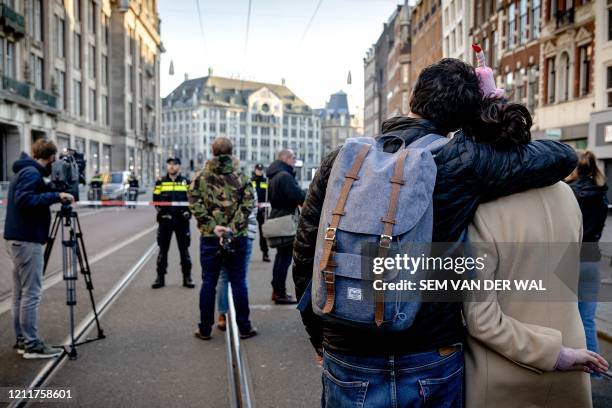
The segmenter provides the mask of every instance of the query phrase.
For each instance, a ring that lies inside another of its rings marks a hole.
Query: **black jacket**
[[[457,133],[435,156],[438,171],[434,193],[434,225],[433,240],[437,242],[455,242],[472,219],[479,203],[532,188],[549,185],[561,180],[574,169],[577,157],[571,147],[554,141],[538,141],[504,150],[497,150],[489,145],[477,143],[463,133]],[[314,346],[327,348],[344,354],[402,354],[430,350],[463,341],[464,331],[459,303],[423,303],[412,327],[405,331],[393,334],[357,329],[340,324],[324,321],[314,314],[310,306],[302,314],[302,318]],[[297,294],[300,298],[312,277],[313,261],[318,226],[328,178],[339,148],[324,158],[312,182],[304,204],[295,242],[293,276]],[[437,133],[433,124],[427,120],[407,118],[388,132],[398,135],[408,144],[429,133]],[[393,146],[386,146],[385,150],[393,151]]]
[[[153,194],[153,202],[187,202],[188,200],[187,191],[190,185],[190,180],[179,173],[173,182],[167,173],[163,178],[157,180],[155,186]],[[157,206],[158,214],[158,222],[163,215],[171,215],[179,219],[189,219],[191,214],[188,206]]]
[[[608,210],[608,203],[606,195],[607,185],[599,186],[589,177],[581,177],[568,184],[572,189],[580,207],[583,219],[583,242],[586,243],[582,248],[581,255],[581,260],[595,262],[601,260],[601,254],[598,245],[593,243],[599,242],[606,221]]]
[[[14,175],[10,183],[7,199],[7,206],[4,230],[4,239],[11,240],[33,242],[43,244],[47,242],[51,220],[49,205],[60,202],[59,192],[53,192],[44,181],[43,177],[47,174],[46,170],[37,162],[25,153],[21,153],[20,157],[13,165]]]
[[[269,180],[268,185],[268,200],[271,205],[271,209],[269,218],[276,218],[294,213],[297,207],[303,203],[305,198],[305,193],[300,187],[295,178],[295,171],[291,166],[279,160],[276,160],[270,164],[267,170],[267,175]]]

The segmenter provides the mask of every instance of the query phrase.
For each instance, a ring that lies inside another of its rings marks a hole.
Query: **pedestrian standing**
[[[262,233],[262,226],[265,220],[265,214],[266,208],[265,206],[267,199],[268,181],[264,174],[264,166],[261,164],[256,164],[255,166],[253,175],[251,181],[253,187],[256,191],[257,197],[257,212],[256,217],[259,233],[259,243],[263,262],[270,262],[267,242]]]
[[[190,242],[190,222],[191,214],[187,205],[167,205],[173,202],[179,202],[188,203],[187,192],[190,181],[180,174],[181,162],[179,158],[171,157],[167,160],[167,175],[157,180],[153,194],[153,201],[164,205],[156,205],[158,228],[157,239],[159,250],[157,261],[157,277],[152,286],[154,290],[165,286],[165,275],[167,271],[168,253],[173,233],[176,237],[180,255],[181,268],[183,276],[183,286],[189,288],[195,288],[191,275],[192,264],[189,252]]]
[[[240,169],[238,160],[232,156],[233,146],[229,138],[219,137],[213,141],[212,148],[213,157],[195,177],[189,189],[189,199],[191,211],[197,220],[201,234],[200,243],[200,260],[202,268],[202,285],[200,293],[200,323],[195,335],[199,339],[210,340],[213,325],[217,282],[222,268],[226,271],[231,286],[236,312],[236,319],[240,337],[244,339],[255,336],[257,332],[250,322],[246,276],[248,265],[248,218],[254,207],[254,191],[248,177]]]
[[[597,334],[595,318],[596,312],[599,281],[599,263],[601,259],[601,254],[598,244],[606,221],[608,210],[608,203],[606,195],[607,187],[604,176],[597,166],[595,156],[592,152],[588,151],[578,151],[578,163],[576,168],[566,180],[572,189],[580,207],[582,214],[583,235],[582,240],[583,244],[580,255],[579,304],[579,310],[585,330],[588,351],[598,352]]]
[[[267,174],[269,178],[269,185],[268,198],[271,206],[270,219],[295,214],[299,206],[303,204],[305,197],[305,193],[300,187],[295,177],[296,174],[294,168],[296,162],[296,158],[294,152],[285,148],[279,152],[275,161],[271,163],[267,170]],[[272,300],[277,304],[292,304],[297,303],[296,298],[286,291],[286,280],[288,269],[291,265],[293,249],[293,240],[291,239],[285,244],[278,247],[273,267],[272,290]]]

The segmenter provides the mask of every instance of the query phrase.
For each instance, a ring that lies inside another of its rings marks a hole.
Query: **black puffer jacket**
[[[458,133],[438,153],[435,158],[438,172],[434,194],[434,225],[433,240],[439,242],[455,242],[472,219],[479,203],[532,188],[550,185],[561,180],[575,168],[576,156],[572,148],[564,144],[552,141],[538,141],[504,150],[497,150],[489,145],[477,143],[463,133]],[[327,322],[315,315],[309,306],[302,314],[302,318],[314,346],[322,347],[345,354],[403,354],[434,349],[463,341],[464,332],[459,303],[424,303],[411,328],[403,332],[391,334],[352,328],[342,324]],[[312,277],[313,261],[318,225],[329,175],[339,148],[324,158],[312,182],[304,204],[295,242],[293,275],[297,296],[302,295]],[[407,118],[386,133],[395,134],[404,139],[406,145],[429,133],[437,133],[433,124],[427,120]],[[389,146],[384,149],[393,151],[393,147]]]
[[[270,164],[267,170],[267,175],[269,179],[268,188],[268,200],[271,205],[271,209],[269,218],[276,218],[294,213],[297,207],[303,203],[305,198],[305,193],[300,187],[295,178],[295,171],[291,166],[279,160],[276,160]]]
[[[591,177],[581,177],[568,184],[572,189],[580,207],[583,219],[583,245],[581,253],[581,261],[598,262],[601,258],[601,254],[598,246],[596,243],[600,240],[607,216],[608,210],[608,203],[606,195],[607,186],[598,186]]]

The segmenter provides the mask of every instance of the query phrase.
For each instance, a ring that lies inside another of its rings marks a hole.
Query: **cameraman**
[[[57,147],[51,140],[39,139],[32,146],[32,158],[24,152],[13,165],[14,175],[10,183],[4,233],[8,252],[14,264],[13,275],[13,322],[17,341],[14,347],[26,359],[55,357],[62,353],[62,349],[49,347],[39,338],[37,331],[38,310],[42,293],[43,257],[43,246],[47,241],[51,221],[50,206],[59,202],[70,203],[74,201],[72,194],[53,192],[43,179],[51,174],[51,165],[56,159]]]
[[[200,254],[203,281],[200,293],[200,324],[195,336],[203,340],[210,340],[214,317],[216,288],[221,268],[225,269],[230,282],[236,310],[236,319],[241,338],[245,339],[256,335],[257,331],[253,328],[249,319],[248,291],[246,281],[246,275],[248,267],[248,218],[254,207],[254,191],[249,179],[239,168],[239,161],[232,156],[233,145],[229,139],[222,137],[217,137],[212,144],[213,158],[206,163],[204,168],[195,177],[189,189],[190,208],[196,219],[201,233]]]

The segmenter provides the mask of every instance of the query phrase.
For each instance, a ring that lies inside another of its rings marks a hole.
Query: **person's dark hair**
[[[524,144],[531,141],[531,136],[530,129],[533,123],[531,115],[529,111],[524,105],[510,102],[504,99],[486,98],[482,101],[480,114],[469,124],[464,127],[465,131],[472,135],[477,142],[490,144],[500,148],[505,148],[520,144]]]
[[[213,156],[227,155],[231,155],[233,150],[233,145],[231,141],[227,138],[223,137],[218,137],[214,139],[212,146]]]
[[[48,139],[41,138],[36,141],[32,146],[32,157],[35,159],[41,159],[46,160],[57,153],[57,148],[54,142]]]
[[[434,123],[441,133],[445,134],[463,127],[466,121],[473,118],[479,112],[482,95],[475,69],[470,65],[458,59],[445,58],[429,66],[422,70],[417,79],[410,100],[410,111]]]

